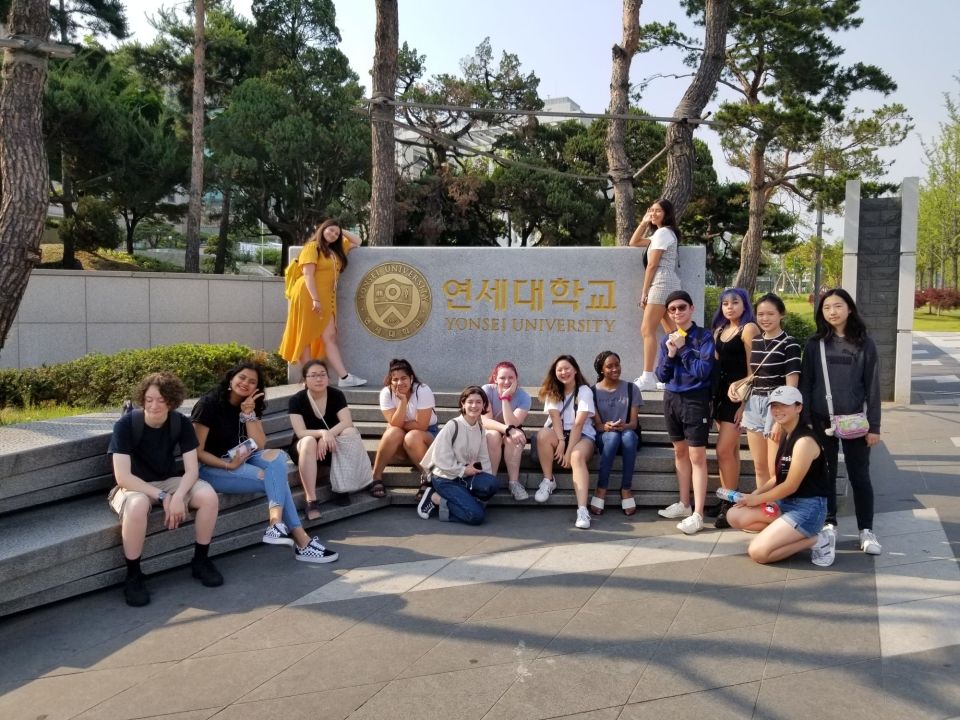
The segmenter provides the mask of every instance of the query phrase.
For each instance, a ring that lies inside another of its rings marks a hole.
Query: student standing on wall
[[[340,387],[363,386],[367,381],[347,372],[340,353],[336,319],[336,291],[339,274],[347,268],[349,252],[361,244],[361,238],[342,229],[336,220],[325,220],[309,238],[295,261],[291,262],[286,272],[286,295],[289,301],[287,323],[278,353],[289,363],[304,364],[314,358],[326,358],[337,374]]]
[[[107,501],[121,519],[123,550],[127,568],[124,595],[128,606],[144,606],[151,600],[140,566],[149,513],[155,503],[164,510],[164,528],[172,531],[189,518],[189,509],[196,511],[194,556],[191,562],[192,575],[208,588],[222,585],[224,579],[207,556],[219,510],[218,497],[213,488],[198,477],[197,437],[189,420],[176,412],[186,395],[186,389],[180,379],[168,372],[148,374],[140,383],[135,395],[136,404],[141,408],[125,414],[115,423],[108,451],[111,456],[116,485]],[[183,474],[176,476],[176,453],[178,446],[183,458]]]
[[[677,272],[678,262],[678,246],[680,238],[672,203],[665,199],[660,199],[649,208],[640,224],[631,237],[629,245],[633,247],[644,247],[643,265],[645,269],[640,304],[643,314],[641,329],[643,345],[643,374],[634,381],[641,391],[657,390],[657,382],[654,370],[657,348],[657,329],[661,326],[666,334],[672,332],[675,326],[666,313],[666,298],[671,292],[681,289],[681,283]],[[646,237],[650,227],[657,228],[651,237]]]
[[[878,353],[852,298],[843,288],[836,288],[823,295],[819,301],[815,316],[817,331],[804,347],[800,385],[804,400],[804,414],[810,421],[818,439],[824,448],[830,488],[826,521],[827,531],[834,532],[837,524],[836,481],[839,446],[842,441],[846,467],[853,494],[861,551],[871,555],[879,555],[883,551],[873,531],[874,509],[874,495],[869,471],[870,449],[879,442],[881,414]],[[832,395],[833,416],[865,413],[868,430],[863,437],[841,440],[835,433],[827,400],[828,389],[824,379],[824,359],[829,375],[829,391]]]
[[[672,519],[683,518],[676,528],[687,534],[694,534],[703,529],[703,512],[707,486],[707,470],[706,447],[710,424],[710,406],[713,370],[715,362],[715,347],[712,334],[708,329],[696,326],[692,319],[694,307],[691,297],[686,291],[679,290],[669,294],[666,299],[666,308],[678,329],[665,337],[660,348],[656,371],[658,380],[664,383],[664,413],[669,437],[673,445],[680,497],[679,501],[657,512],[663,517]],[[690,499],[691,486],[693,491],[693,506]]]

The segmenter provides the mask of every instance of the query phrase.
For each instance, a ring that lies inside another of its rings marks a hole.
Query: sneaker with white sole
[[[431,486],[427,486],[417,506],[417,514],[423,519],[429,519],[436,508],[436,504],[432,500],[433,494],[433,490]]]
[[[520,482],[509,482],[509,489],[515,501],[523,501],[529,499],[529,494]]]
[[[589,529],[591,525],[591,521],[589,512],[586,507],[579,507],[577,511],[577,515],[575,523],[575,527],[579,529]]]
[[[285,524],[281,521],[269,526],[263,535],[262,542],[267,544],[278,545],[294,546],[295,542],[290,535],[289,530]]]
[[[651,391],[656,390],[657,382],[655,374],[651,372],[652,373],[645,373],[634,380],[634,383],[640,391]]]
[[[835,559],[836,534],[832,525],[828,524],[818,534],[817,541],[812,549],[811,562],[815,565],[821,567],[829,567],[834,563]]]
[[[344,377],[339,379],[338,386],[342,388],[347,387],[355,387],[362,386],[367,384],[367,380],[349,373]]]
[[[338,553],[328,549],[322,545],[317,537],[313,537],[307,545],[302,548],[295,547],[295,558],[299,561],[315,563],[327,563],[336,561],[339,557]]]
[[[536,502],[541,503],[547,502],[551,495],[555,490],[557,486],[556,482],[554,480],[545,477],[541,482],[538,489],[535,494],[535,498]]]
[[[687,535],[692,535],[702,530],[704,527],[703,519],[701,514],[694,512],[688,517],[687,517],[677,524],[677,528]]]
[[[689,517],[692,512],[692,508],[678,501],[665,508],[658,511],[659,516],[669,519],[677,519]]]
[[[860,531],[859,538],[861,550],[868,555],[880,555],[882,552],[882,547],[871,529],[865,529]]]

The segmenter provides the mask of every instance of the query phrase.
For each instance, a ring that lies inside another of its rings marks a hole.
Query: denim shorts
[[[772,432],[774,421],[769,408],[769,396],[764,394],[751,394],[745,403],[741,421],[741,427],[749,431],[762,433],[765,437],[769,437]]]
[[[808,538],[817,535],[822,528],[826,519],[827,503],[827,497],[818,496],[816,497],[793,497],[781,499],[778,503],[781,511],[781,516],[789,525]]]
[[[439,427],[437,423],[435,423],[428,426],[427,431],[433,438],[437,438],[436,437],[439,431]]]

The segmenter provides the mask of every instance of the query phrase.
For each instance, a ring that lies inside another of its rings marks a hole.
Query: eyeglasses
[[[686,311],[690,306],[687,304],[683,304],[679,305],[673,305],[667,308],[667,313],[674,313]]]
[[[311,379],[328,378],[328,374],[324,373],[311,373],[306,375],[306,379]]]

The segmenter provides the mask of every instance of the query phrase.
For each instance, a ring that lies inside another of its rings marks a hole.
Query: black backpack
[[[143,409],[135,407],[131,399],[126,399],[123,403],[121,410],[121,417],[130,414],[132,418],[132,436],[134,448],[139,447],[143,434],[145,422]],[[170,429],[170,436],[175,446],[177,446],[180,438],[182,416],[176,411],[171,411],[169,415],[170,419],[169,427]]]

